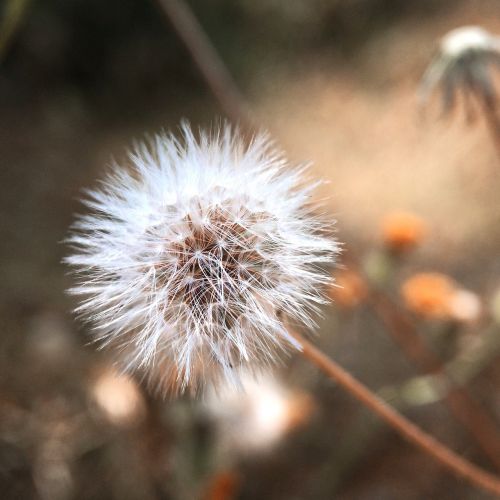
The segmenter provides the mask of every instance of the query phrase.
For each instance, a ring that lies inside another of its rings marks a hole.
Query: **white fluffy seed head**
[[[441,39],[440,46],[440,50],[443,55],[452,58],[458,58],[463,56],[469,52],[498,52],[500,49],[500,44],[497,38],[479,26],[465,26],[453,30],[448,33]]]
[[[474,108],[469,97],[474,95],[492,108],[496,107],[498,99],[497,92],[490,71],[490,65],[500,65],[500,39],[478,26],[466,26],[449,31],[441,40],[438,51],[423,76],[420,87],[420,99],[422,104],[426,103],[435,89],[439,89],[441,93],[443,115],[449,114],[454,108],[459,95],[463,95],[467,114],[471,118],[474,114]]]
[[[259,370],[274,361],[278,352],[296,344],[283,323],[286,317],[314,327],[312,316],[323,301],[321,286],[330,280],[322,267],[333,260],[338,247],[317,215],[310,197],[315,184],[305,185],[302,179],[304,167],[292,168],[265,135],[258,135],[248,145],[227,126],[212,134],[201,132],[197,140],[187,125],[182,125],[183,139],[179,141],[171,135],[159,135],[131,152],[131,170],[115,166],[98,191],[90,191],[85,202],[92,212],[78,218],[69,240],[74,253],[65,260],[76,269],[79,283],[71,292],[83,297],[78,312],[93,324],[95,339],[120,351],[120,361],[127,370],[143,372],[162,391],[196,390],[228,379],[237,384],[242,371]]]

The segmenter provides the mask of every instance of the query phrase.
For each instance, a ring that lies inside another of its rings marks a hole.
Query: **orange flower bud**
[[[401,291],[406,307],[420,316],[430,319],[446,319],[458,321],[473,321],[479,316],[481,309],[481,304],[477,295],[460,287],[449,277],[440,273],[419,273],[408,279],[403,285]]]
[[[339,272],[336,276],[335,284],[330,289],[329,295],[338,306],[348,309],[356,307],[365,300],[368,294],[368,287],[362,276],[354,271],[348,270],[344,270]]]
[[[415,214],[402,212],[387,214],[382,223],[382,235],[384,244],[391,250],[398,252],[408,251],[419,245],[422,241],[427,230],[424,221]]]

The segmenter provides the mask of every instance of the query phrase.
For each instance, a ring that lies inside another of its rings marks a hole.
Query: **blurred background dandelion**
[[[87,499],[352,499],[489,498],[441,470],[297,357],[248,386],[246,391],[208,395],[204,401],[163,401],[146,392],[140,380],[117,373],[108,355],[88,345],[88,332],[72,318],[73,300],[63,293],[72,283],[60,261],[68,250],[60,244],[74,215],[82,188],[93,186],[112,156],[121,160],[130,141],[161,128],[175,128],[182,117],[205,127],[224,114],[175,31],[154,0],[0,0],[0,230],[1,234],[0,367],[0,488],[2,499]],[[419,83],[446,33],[463,25],[479,25],[493,37],[500,35],[500,7],[497,0],[192,0],[188,2],[250,104],[254,120],[272,133],[292,161],[312,160],[314,174],[329,181],[320,192],[345,244],[336,286],[328,291],[335,304],[325,309],[316,342],[368,385],[455,450],[491,471],[500,471],[500,202],[500,163],[495,144],[496,101],[488,93],[488,108],[461,106],[461,92],[440,122],[440,87],[429,97],[423,114],[418,111]],[[498,58],[487,56],[488,82],[473,89],[499,88]]]

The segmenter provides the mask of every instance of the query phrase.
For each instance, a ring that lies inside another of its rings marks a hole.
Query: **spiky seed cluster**
[[[212,135],[201,133],[198,141],[186,124],[181,143],[171,135],[160,135],[131,153],[132,169],[128,171],[116,165],[99,190],[89,192],[86,204],[93,212],[79,218],[69,239],[75,252],[66,260],[77,269],[80,284],[71,291],[84,297],[78,310],[84,318],[92,321],[96,339],[119,348],[125,369],[141,371],[163,390],[192,390],[227,379],[237,384],[242,370],[258,370],[274,360],[278,351],[296,344],[282,323],[285,316],[313,327],[311,315],[323,301],[320,289],[330,278],[319,266],[333,259],[338,245],[325,234],[323,223],[315,216],[310,196],[316,184],[304,185],[301,179],[305,167],[291,168],[265,135],[256,136],[248,146],[227,127]]]
[[[464,96],[467,112],[470,116],[473,110],[469,101],[472,96],[478,97],[488,106],[495,107],[497,96],[490,74],[490,64],[500,65],[500,39],[477,26],[465,26],[451,31],[441,39],[438,52],[423,76],[421,84],[421,97],[423,102],[427,101],[431,93],[439,86],[442,97],[442,114],[448,114],[454,107],[460,92]]]

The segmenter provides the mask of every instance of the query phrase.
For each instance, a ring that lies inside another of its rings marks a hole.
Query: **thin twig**
[[[353,377],[340,366],[297,332],[289,331],[302,347],[302,355],[326,374],[338,383],[354,397],[384,420],[403,437],[428,454],[432,456],[440,463],[459,476],[468,480],[473,484],[500,497],[500,479],[464,459],[415,425],[377,396],[365,386]]]
[[[206,34],[189,7],[182,0],[157,0],[158,4],[171,23],[178,35],[182,40],[209,87],[219,102],[224,111],[231,120],[246,129],[251,130],[255,128],[251,112],[227,68]]]
[[[491,99],[484,95],[484,93],[478,93],[480,94],[475,94],[479,103],[482,112],[485,118],[487,127],[491,138],[496,150],[497,155],[500,157],[500,121],[495,104]]]
[[[450,412],[461,425],[468,430],[484,453],[496,467],[500,471],[500,438],[497,424],[488,413],[469,393],[465,388],[459,388],[450,377],[442,360],[436,355],[419,334],[413,322],[398,307],[384,291],[376,288],[364,277],[368,287],[368,304],[384,324],[387,331],[406,358],[419,368],[421,373],[439,375],[449,388],[444,401]],[[349,266],[362,276],[361,266],[357,257],[351,253],[347,257]]]
[[[447,373],[445,365],[429,347],[416,330],[414,326],[383,292],[372,289],[368,300],[373,309],[386,326],[388,332],[408,359],[414,363],[423,373],[443,376],[450,389],[443,401],[455,417],[474,437],[484,452],[499,470],[500,468],[500,441],[497,424],[492,418],[472,396],[465,390],[456,386]]]
[[[0,23],[0,62],[2,62],[10,47],[13,40],[14,36],[20,25],[31,1],[32,0],[9,0],[5,5],[4,12],[0,12],[0,14],[3,18]]]

